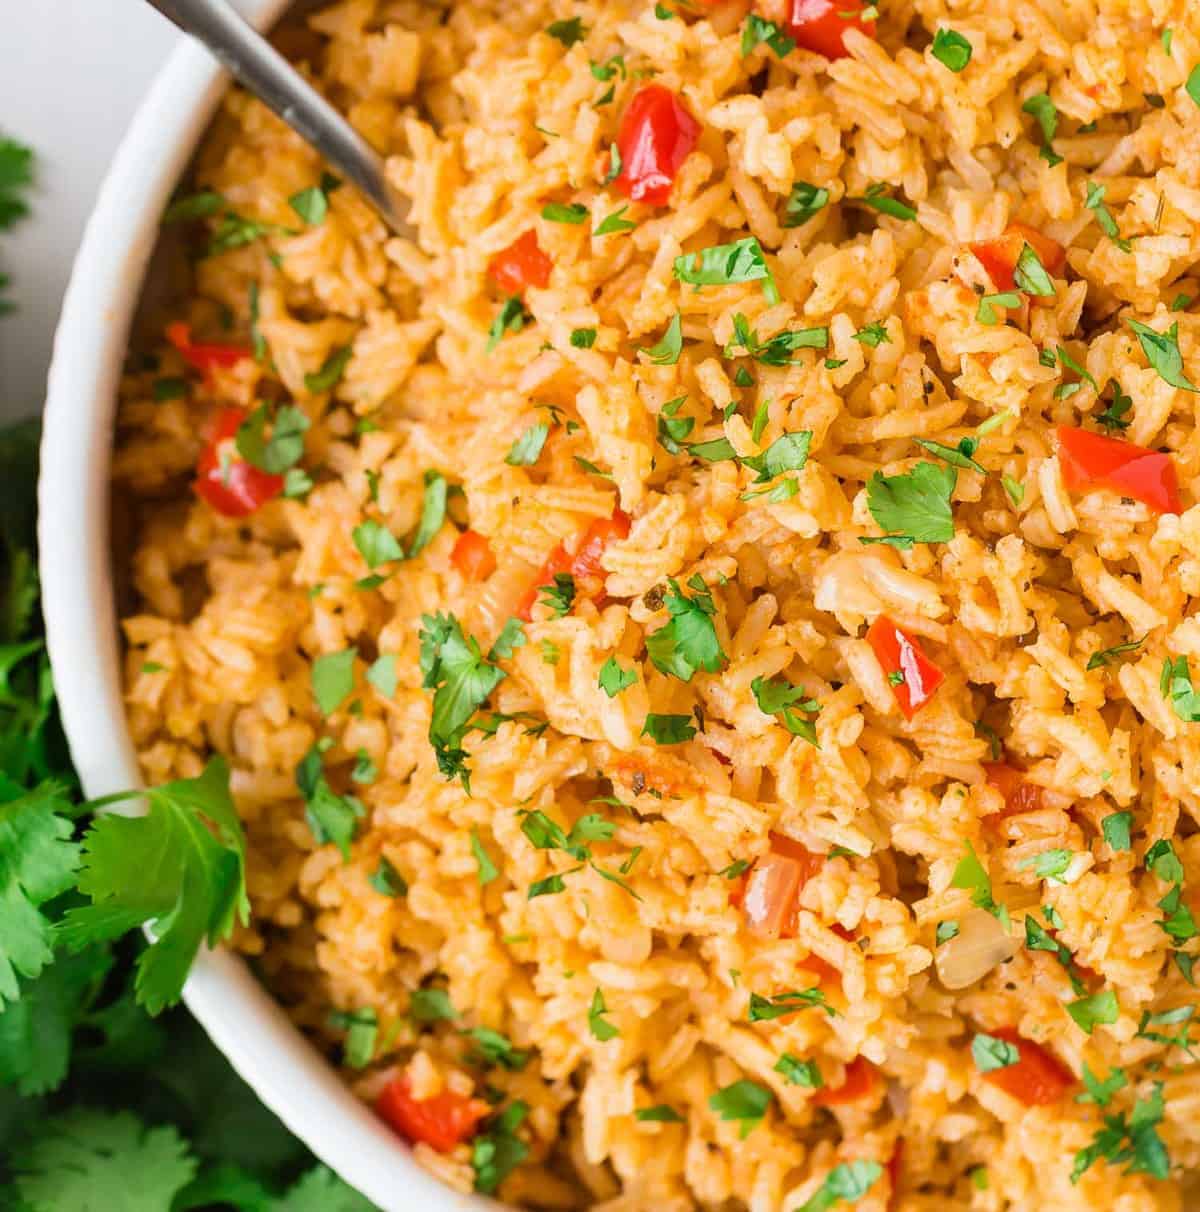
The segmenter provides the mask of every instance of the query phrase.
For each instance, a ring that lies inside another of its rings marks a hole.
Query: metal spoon
[[[387,224],[398,234],[412,234],[402,214],[405,204],[386,180],[383,160],[336,109],[319,94],[270,43],[247,24],[225,0],[148,0],[149,4],[185,32],[201,41],[233,76],[321,154],[335,168],[361,190]]]

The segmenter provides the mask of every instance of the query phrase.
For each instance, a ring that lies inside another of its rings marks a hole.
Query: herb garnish
[[[647,654],[660,671],[686,682],[700,669],[714,674],[721,669],[727,660],[713,622],[716,612],[711,592],[702,578],[697,573],[687,583],[695,595],[689,599],[673,578],[669,580],[669,591],[663,599],[671,618],[668,623],[645,638]]]
[[[972,44],[959,32],[943,27],[936,31],[931,48],[932,55],[951,72],[960,73],[970,61],[972,54]]]
[[[819,748],[814,721],[802,717],[797,711],[813,716],[821,711],[821,705],[802,688],[793,686],[782,678],[765,679],[760,676],[752,680],[751,687],[757,706],[764,714],[776,716],[790,733]]]
[[[766,43],[779,59],[786,57],[796,46],[795,40],[784,33],[780,26],[752,12],[747,17],[743,27],[741,43],[741,55],[746,58],[758,45]]]
[[[1197,388],[1183,373],[1183,362],[1178,343],[1178,321],[1165,332],[1159,332],[1128,316],[1125,321],[1137,336],[1142,349],[1150,364],[1165,382],[1180,389],[1196,392]]]
[[[802,1205],[794,1212],[826,1212],[840,1201],[851,1203],[857,1202],[867,1193],[883,1173],[883,1168],[877,1161],[860,1159],[835,1166],[826,1177],[821,1187]]]
[[[829,332],[827,326],[796,330],[786,330],[761,342],[743,314],[735,313],[733,319],[734,337],[724,348],[725,357],[733,357],[739,347],[749,356],[766,365],[779,366],[797,364],[797,360],[787,356],[798,349],[824,349],[828,346]]]
[[[951,496],[957,481],[957,468],[923,461],[916,464],[910,472],[886,478],[880,471],[874,472],[867,486],[868,509],[879,526],[889,533],[881,538],[868,540],[908,548],[916,542],[949,542],[954,536]]]
[[[793,184],[785,206],[785,211],[782,225],[786,228],[796,227],[804,224],[828,204],[830,195],[828,188],[816,186],[808,182],[802,181]]]
[[[708,1100],[708,1105],[724,1121],[738,1122],[740,1129],[740,1136],[744,1139],[763,1119],[773,1100],[773,1094],[770,1089],[747,1079],[742,1079],[714,1093]]]
[[[271,474],[282,474],[302,459],[304,448],[304,436],[311,424],[303,412],[291,405],[281,406],[271,423],[271,436],[269,440],[264,435],[268,422],[268,407],[260,404],[239,426],[235,439],[236,449],[249,464]]]
[[[761,246],[755,237],[748,237],[732,243],[713,246],[677,257],[674,262],[674,276],[680,281],[698,286],[717,285],[762,281],[764,294],[772,305],[780,300],[778,292]]]
[[[680,312],[676,312],[660,341],[651,347],[640,350],[656,365],[676,365],[680,357],[683,343]]]
[[[1132,246],[1129,240],[1121,237],[1118,225],[1103,200],[1108,187],[1088,181],[1084,206],[1093,212],[1102,231],[1120,250],[1127,253],[1131,251]]]

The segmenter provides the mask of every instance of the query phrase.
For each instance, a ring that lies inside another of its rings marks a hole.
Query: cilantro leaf
[[[762,280],[764,294],[772,304],[778,301],[778,292],[761,246],[756,238],[752,236],[731,243],[707,247],[697,252],[687,253],[675,259],[673,270],[676,280],[695,285],[725,285]]]
[[[396,654],[380,654],[367,670],[366,679],[384,698],[391,698],[395,693],[398,682],[396,670]]]
[[[786,57],[796,46],[795,40],[785,34],[777,24],[751,12],[746,19],[741,38],[741,55],[746,58],[757,46],[766,43],[779,59]]]
[[[410,994],[409,1015],[416,1023],[429,1023],[441,1021],[452,1021],[458,1017],[458,1013],[455,1009],[446,990],[438,987],[426,987],[413,990]]]
[[[1144,636],[1140,639],[1124,642],[1107,649],[1097,651],[1090,656],[1085,667],[1088,672],[1116,663],[1117,656],[1136,650],[1144,641],[1146,637]]]
[[[687,1122],[684,1116],[668,1105],[662,1104],[654,1106],[635,1110],[634,1117],[638,1122],[683,1123]]]
[[[1165,332],[1160,332],[1127,316],[1126,322],[1135,334],[1150,365],[1165,382],[1180,389],[1194,392],[1199,389],[1183,374],[1183,362],[1178,343],[1178,321]]]
[[[1107,429],[1122,430],[1128,428],[1130,421],[1125,415],[1133,406],[1133,398],[1123,392],[1118,382],[1114,379],[1110,379],[1107,384],[1113,390],[1113,398],[1107,405],[1106,409],[1096,415],[1096,421]]]
[[[957,470],[953,467],[923,461],[916,464],[909,473],[887,477],[878,471],[874,472],[867,486],[868,508],[876,522],[893,537],[909,545],[915,542],[948,542],[954,537],[954,531],[951,497],[957,481]]]
[[[32,150],[10,138],[0,136],[0,230],[5,230],[29,214],[29,206],[22,195],[33,182],[33,167],[34,159]]]
[[[815,747],[819,748],[814,721],[804,718],[798,713],[815,714],[820,712],[822,706],[802,688],[793,686],[783,678],[774,678],[767,680],[760,676],[752,680],[751,687],[757,707],[765,714],[775,716],[791,734],[800,737]]]
[[[574,17],[569,19],[559,20],[551,23],[545,31],[548,35],[557,40],[567,49],[585,38],[587,31],[580,17]]]
[[[753,1128],[761,1122],[773,1100],[773,1094],[770,1089],[747,1079],[742,1079],[717,1091],[708,1100],[709,1107],[724,1121],[739,1122],[741,1136],[745,1138]]]
[[[529,1147],[515,1134],[528,1114],[528,1104],[515,1099],[502,1111],[475,1137],[472,1144],[471,1163],[475,1173],[475,1190],[484,1194],[494,1194],[502,1182],[528,1156]]]
[[[743,457],[740,462],[758,473],[755,483],[764,483],[787,472],[802,470],[807,461],[812,435],[811,431],[803,430],[783,434],[759,455]]]
[[[1091,1034],[1096,1025],[1116,1023],[1119,1011],[1116,994],[1111,990],[1104,990],[1095,994],[1079,998],[1067,1004],[1066,1008],[1071,1017],[1085,1033]]]
[[[660,671],[686,682],[700,669],[714,674],[723,667],[727,658],[721,647],[713,620],[716,611],[711,592],[699,577],[694,577],[689,583],[696,596],[687,597],[673,578],[669,582],[670,590],[665,597],[665,604],[670,615],[669,623],[646,637],[646,648],[651,660]]]
[[[803,1060],[785,1052],[773,1068],[775,1072],[780,1073],[789,1084],[815,1089],[821,1088],[825,1083],[816,1062]]]
[[[588,1013],[588,1028],[591,1035],[600,1042],[606,1042],[619,1036],[621,1031],[604,1017],[609,1012],[602,992],[598,987],[594,993]]]
[[[734,339],[725,346],[725,357],[732,357],[739,347],[762,364],[777,366],[797,364],[797,360],[789,357],[791,353],[801,348],[824,349],[828,346],[829,332],[827,326],[797,330],[786,330],[761,342],[744,315],[736,312],[733,318]]]
[[[748,1017],[749,1022],[769,1021],[792,1014],[807,1007],[818,1007],[825,1010],[828,1016],[832,1017],[836,1015],[834,1008],[828,1004],[824,991],[818,986],[800,991],[791,991],[768,998],[752,993],[749,1000]]]
[[[376,1212],[375,1205],[346,1183],[326,1166],[315,1166],[301,1177],[282,1197],[272,1203],[270,1212]]]
[[[320,844],[333,843],[338,847],[345,861],[349,861],[351,844],[357,831],[357,823],[365,814],[365,808],[357,798],[351,795],[339,796],[331,789],[325,774],[319,745],[314,745],[296,767],[295,776],[297,785],[305,801],[307,822],[315,840]]]
[[[265,428],[268,421],[268,408],[261,404],[242,422],[237,431],[235,442],[238,451],[251,465],[271,474],[281,474],[298,463],[304,453],[304,435],[311,424],[304,413],[292,406],[285,406],[279,409],[272,424],[272,433],[269,441],[265,436]]]
[[[793,184],[786,203],[783,224],[785,228],[797,227],[805,223],[828,204],[830,195],[828,189],[804,181],[800,181]]]
[[[290,196],[287,202],[293,211],[309,226],[317,226],[323,223],[328,212],[328,192],[326,182],[323,178],[321,184],[304,189]]]
[[[972,1056],[980,1073],[985,1073],[1017,1064],[1020,1059],[1020,1049],[1011,1042],[980,1032],[974,1036],[971,1046]]]
[[[883,1168],[877,1161],[861,1159],[846,1163],[840,1163],[831,1170],[816,1193],[794,1212],[825,1212],[840,1202],[854,1203],[861,1199],[871,1188],[883,1173]]]
[[[542,421],[527,428],[513,444],[505,458],[505,463],[511,466],[532,466],[538,462],[550,430],[550,425]]]
[[[424,484],[421,516],[409,544],[409,559],[414,558],[424,550],[437,534],[445,520],[449,486],[444,476],[435,470],[427,470],[423,476]]]
[[[513,295],[505,301],[489,329],[486,353],[492,353],[506,332],[519,333],[527,322],[531,322],[532,318],[526,311],[520,295]]]
[[[985,325],[992,326],[998,323],[998,317],[995,311],[995,307],[1014,308],[1021,306],[1021,297],[1016,291],[1006,291],[983,295],[979,300],[976,317],[977,321]]]
[[[1092,1103],[1099,1106],[1107,1106],[1115,1093],[1127,1086],[1128,1080],[1124,1070],[1120,1068],[1114,1068],[1106,1079],[1100,1080],[1085,1062],[1083,1068],[1082,1079],[1086,1088],[1085,1092],[1075,1096],[1076,1103]]]
[[[376,869],[368,878],[369,885],[379,894],[391,898],[396,898],[406,896],[408,892],[408,883],[394,866],[386,857],[381,855]]]
[[[1133,813],[1128,811],[1123,811],[1110,814],[1101,821],[1102,830],[1105,841],[1114,851],[1125,851],[1131,849],[1131,828],[1133,821]]]
[[[891,343],[891,339],[884,324],[877,321],[867,325],[862,329],[854,333],[852,338],[862,344],[875,349],[882,343]]]
[[[624,232],[635,229],[637,225],[634,221],[628,220],[623,217],[629,208],[627,204],[620,207],[601,221],[593,231],[593,235],[597,237]]]
[[[1007,927],[1009,918],[1007,908],[994,900],[990,878],[981,863],[971,843],[966,843],[967,854],[958,862],[952,875],[951,886],[970,891],[973,904],[993,914]]]
[[[339,652],[323,654],[314,659],[311,668],[311,682],[314,697],[321,713],[326,716],[332,714],[352,692],[354,687],[354,663],[357,657],[357,650],[352,647]]]
[[[593,328],[581,328],[572,330],[569,339],[572,348],[589,349],[594,346],[597,336],[597,330]]]
[[[305,388],[312,394],[329,391],[340,382],[352,354],[352,347],[348,345],[334,350],[328,356],[316,372],[305,374],[304,379]]]
[[[1165,658],[1160,678],[1160,689],[1163,697],[1168,699],[1177,718],[1186,723],[1200,722],[1200,694],[1194,689],[1190,673],[1188,658],[1183,655],[1173,658],[1169,657]]]
[[[695,737],[697,730],[690,715],[648,713],[645,719],[641,735],[646,735],[659,744],[675,744],[685,742]]]
[[[1159,1179],[1167,1179],[1170,1171],[1170,1157],[1156,1129],[1163,1119],[1164,1108],[1161,1082],[1156,1082],[1148,1098],[1136,1101],[1131,1112],[1106,1116],[1103,1127],[1097,1130],[1092,1144],[1077,1152],[1070,1177],[1073,1184],[1098,1160],[1103,1159],[1112,1164],[1128,1163],[1126,1173],[1145,1173]]]
[[[988,471],[972,457],[980,445],[977,437],[963,437],[954,448],[932,440],[921,438],[913,438],[915,443],[934,456],[953,466],[974,471],[986,475]]]
[[[954,30],[943,27],[938,29],[934,37],[931,48],[931,54],[951,72],[960,73],[970,61],[972,54],[972,47],[969,41],[961,34]]]
[[[190,965],[202,941],[213,945],[230,935],[236,917],[246,922],[249,910],[244,879],[245,837],[229,789],[229,766],[222,756],[214,756],[199,777],[168,783],[142,793],[149,807],[145,816],[127,817],[109,813],[95,819],[85,838],[78,887],[93,903],[68,910],[57,930],[59,939],[75,952],[92,942],[109,941],[134,928],[148,924],[157,940],[138,957],[136,987],[138,999],[153,1014],[178,1000]],[[96,802],[94,807],[138,797],[132,790]]]
[[[1013,274],[1014,282],[1017,288],[1031,295],[1041,297],[1053,297],[1056,293],[1053,281],[1032,245],[1026,242],[1019,255]]]
[[[598,677],[598,685],[606,694],[609,698],[613,698],[637,682],[636,672],[631,669],[623,669],[614,656],[610,656],[601,668]]]
[[[351,1011],[333,1011],[329,1016],[329,1025],[346,1033],[343,1050],[344,1063],[352,1068],[360,1069],[369,1065],[374,1058],[378,1040],[379,1026],[377,1013],[373,1008],[366,1007]]]
[[[1041,154],[1052,167],[1062,160],[1052,149],[1052,142],[1056,135],[1059,120],[1057,108],[1047,94],[1040,93],[1031,96],[1021,105],[1022,111],[1034,117],[1040,127],[1044,143]]]
[[[676,312],[661,340],[652,347],[640,350],[656,365],[674,365],[678,362],[682,349],[681,314]]]
[[[488,661],[494,661],[498,659],[511,659],[516,649],[525,645],[527,641],[522,620],[511,616],[505,623],[487,655]]]
[[[862,202],[872,209],[903,221],[914,221],[918,214],[915,209],[887,194],[887,186],[882,183],[875,183],[868,187],[864,195],[854,200]]]
[[[1132,246],[1130,241],[1121,237],[1118,225],[1103,200],[1106,194],[1107,187],[1088,181],[1086,198],[1084,204],[1087,209],[1092,210],[1102,231],[1120,250],[1127,253],[1131,251]]]
[[[549,608],[553,618],[565,617],[573,606],[576,594],[576,587],[573,574],[564,572],[554,573],[552,584],[538,586],[539,603]]]
[[[405,555],[402,547],[391,531],[374,519],[367,519],[352,530],[352,540],[369,568],[373,570],[381,564],[405,559]]]
[[[548,221],[572,225],[581,225],[586,221],[590,213],[587,207],[579,203],[562,204],[558,203],[548,203],[542,208],[541,216]]]

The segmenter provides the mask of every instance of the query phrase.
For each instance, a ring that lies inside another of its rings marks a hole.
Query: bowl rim
[[[136,112],[101,187],[77,252],[55,335],[43,424],[38,502],[39,561],[47,642],[64,729],[84,791],[91,798],[142,783],[125,719],[111,565],[108,488],[117,388],[132,320],[165,205],[230,81],[203,47],[186,37],[167,60]],[[418,1164],[407,1147],[349,1089],[256,980],[244,960],[223,948],[199,954],[183,992],[188,1008],[255,1093],[317,1157],[386,1212],[498,1209],[496,1201],[454,1191]],[[288,8],[289,0],[241,0],[241,12],[259,28],[266,28]]]

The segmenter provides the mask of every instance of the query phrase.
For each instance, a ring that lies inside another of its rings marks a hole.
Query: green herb
[[[960,73],[970,61],[972,54],[972,47],[969,41],[961,34],[951,29],[939,28],[935,34],[931,49],[932,55],[951,72]]]
[[[955,467],[920,461],[907,473],[886,478],[880,471],[874,472],[867,486],[868,509],[881,528],[890,533],[884,539],[897,546],[910,547],[916,542],[948,542],[954,537],[954,531],[951,497],[958,477]]]
[[[588,1012],[588,1028],[591,1035],[600,1042],[607,1042],[619,1036],[621,1031],[604,1017],[609,1012],[602,992],[598,987],[594,993]]]
[[[1020,869],[1031,868],[1038,878],[1046,878],[1061,882],[1061,877],[1069,867],[1074,857],[1073,851],[1061,848],[1055,848],[1022,860],[1017,864]]]
[[[1126,1163],[1126,1173],[1145,1173],[1162,1180],[1169,1178],[1170,1158],[1157,1129],[1162,1120],[1164,1111],[1161,1083],[1156,1083],[1149,1098],[1136,1101],[1131,1112],[1105,1116],[1104,1126],[1097,1130],[1092,1143],[1076,1154],[1070,1179],[1074,1184],[1097,1161],[1103,1159],[1114,1165]]]
[[[424,484],[421,516],[416,529],[410,541],[408,557],[413,559],[422,552],[434,538],[444,523],[449,492],[449,486],[442,474],[434,470],[426,470],[423,478]]]
[[[446,990],[434,987],[416,989],[410,993],[409,1014],[416,1023],[429,1023],[456,1019],[458,1015]]]
[[[804,990],[788,992],[768,998],[752,993],[749,1000],[748,1019],[751,1023],[774,1020],[810,1007],[820,1007],[832,1018],[837,1013],[828,1003],[824,992],[819,986]]]
[[[423,688],[435,690],[429,736],[440,770],[447,778],[460,777],[469,791],[469,773],[462,744],[471,716],[481,707],[505,675],[503,671],[484,660],[477,641],[463,633],[460,622],[452,615],[423,615],[420,635],[420,668],[423,675]]]
[[[597,330],[593,328],[581,328],[572,330],[569,340],[572,347],[582,349],[589,349],[594,346],[597,336]]]
[[[801,181],[793,184],[785,206],[785,213],[782,225],[786,228],[796,227],[804,224],[828,204],[830,196],[828,189],[816,186],[808,182]]]
[[[1131,831],[1133,820],[1133,812],[1125,811],[1120,811],[1104,817],[1101,823],[1103,835],[1106,843],[1115,851],[1126,851],[1131,849]]]
[[[623,205],[601,221],[599,225],[593,230],[593,235],[597,237],[636,229],[636,222],[622,218],[628,209],[628,205]]]
[[[887,186],[881,183],[870,185],[862,197],[855,199],[862,202],[872,209],[903,221],[914,221],[918,214],[915,209],[887,194]]]
[[[304,436],[310,425],[308,418],[298,409],[289,405],[282,406],[275,415],[270,439],[264,437],[268,418],[267,405],[259,405],[239,426],[235,439],[237,449],[244,459],[255,467],[272,474],[281,474],[299,462],[304,453]]]
[[[1106,428],[1111,429],[1122,430],[1128,427],[1131,422],[1124,416],[1132,407],[1133,402],[1131,397],[1123,393],[1119,385],[1115,379],[1110,379],[1107,385],[1113,389],[1113,398],[1105,410],[1096,416],[1097,422]]]
[[[248,245],[263,237],[272,235],[289,236],[296,234],[293,230],[282,226],[245,218],[227,209],[221,217],[205,251],[205,256],[210,257]]]
[[[1084,205],[1087,209],[1092,210],[1102,231],[1120,250],[1127,253],[1131,251],[1132,246],[1130,241],[1121,237],[1117,223],[1103,201],[1107,187],[1089,181]]]
[[[1044,142],[1043,156],[1052,166],[1062,159],[1056,156],[1051,147],[1052,142],[1056,135],[1058,124],[1058,110],[1046,93],[1039,93],[1028,98],[1022,105],[1022,111],[1034,117],[1040,127]]]
[[[552,584],[538,586],[539,603],[550,609],[553,618],[565,617],[571,610],[576,594],[575,580],[572,574],[560,572],[554,574]]]
[[[781,59],[787,56],[796,46],[795,40],[787,36],[777,24],[750,12],[743,27],[741,43],[741,55],[746,58],[758,45],[765,43]]]
[[[1172,301],[1169,309],[1173,312],[1186,311],[1193,301],[1193,296],[1181,291]]]
[[[884,324],[880,322],[873,322],[853,334],[853,339],[874,349],[883,343],[892,343]]]
[[[954,920],[945,920],[938,923],[935,933],[935,939],[936,945],[940,945],[957,936],[961,930],[958,922]]]
[[[1189,96],[1197,106],[1200,106],[1200,64],[1197,64],[1189,73],[1185,85],[1185,90]]]
[[[511,616],[505,623],[487,655],[488,661],[494,661],[498,659],[511,659],[516,649],[524,646],[527,641],[522,620]]]
[[[292,467],[284,475],[283,497],[290,499],[302,499],[313,489],[314,481],[303,469]]]
[[[664,404],[661,408],[657,423],[657,434],[659,443],[671,454],[680,454],[682,450],[681,444],[695,426],[695,418],[677,416],[678,411],[686,401],[687,396],[679,396]]]
[[[1078,1026],[1087,1034],[1091,1034],[1095,1026],[1112,1024],[1117,1021],[1119,1010],[1116,994],[1109,989],[1089,996],[1079,998],[1067,1004],[1066,1009]]]
[[[739,347],[762,364],[777,366],[797,364],[798,360],[788,356],[795,351],[803,348],[822,349],[827,348],[829,337],[828,328],[813,328],[798,330],[785,330],[764,341],[760,341],[743,314],[737,313],[733,316],[734,339],[726,345],[724,352],[726,357],[732,357]]]
[[[764,714],[776,716],[791,734],[800,737],[815,747],[819,748],[814,721],[802,717],[797,711],[812,715],[820,712],[822,706],[801,688],[792,685],[782,678],[765,679],[760,676],[752,680],[751,687],[757,706]]]
[[[530,885],[527,894],[527,899],[531,900],[542,896],[559,894],[566,890],[563,875],[557,873],[538,881]],[[574,872],[567,872],[566,875]]]
[[[479,1058],[486,1063],[498,1066],[512,1072],[522,1071],[531,1057],[531,1052],[517,1049],[509,1039],[501,1033],[489,1028],[477,1027],[465,1033],[479,1049]]]
[[[677,312],[671,321],[662,339],[652,347],[641,350],[655,365],[674,365],[678,362],[682,348],[681,314]]]
[[[325,190],[319,186],[313,186],[292,195],[288,200],[290,206],[305,223],[311,226],[320,225],[325,220],[328,210],[328,196]]]
[[[152,393],[154,401],[159,403],[188,396],[190,387],[186,379],[175,377],[164,377],[155,380],[152,386]]]
[[[1025,243],[1017,261],[1013,276],[1017,287],[1028,294],[1040,297],[1054,297],[1056,292],[1053,282],[1032,245]]]
[[[974,471],[986,475],[988,471],[972,457],[978,449],[979,441],[977,437],[968,436],[960,440],[955,448],[928,439],[914,438],[915,443],[934,456],[953,466]]]
[[[708,1100],[709,1107],[724,1121],[738,1122],[740,1129],[740,1134],[743,1139],[761,1122],[774,1099],[771,1090],[747,1079],[742,1079],[714,1093]]]
[[[321,655],[314,659],[311,669],[311,686],[319,709],[323,715],[327,716],[333,713],[353,691],[354,685],[353,665],[358,653],[355,648],[351,647],[342,651]]]
[[[164,213],[162,221],[163,225],[209,217],[216,214],[226,207],[226,201],[222,195],[213,191],[201,191],[195,194],[180,198],[172,202]],[[7,139],[0,142],[0,189],[5,189],[7,182],[2,159],[8,146],[14,146]],[[0,227],[7,226],[11,219],[6,218],[10,212],[3,193],[0,193]],[[25,214],[24,209],[17,214]]]
[[[731,243],[707,247],[697,252],[687,253],[674,260],[674,275],[679,281],[696,285],[724,285],[762,280],[764,293],[771,304],[778,302],[778,292],[760,244],[754,236]]]
[[[56,937],[74,952],[92,943],[109,941],[140,925],[151,925],[156,941],[138,958],[137,999],[154,1014],[178,1000],[189,966],[203,940],[212,945],[230,935],[236,918],[246,922],[249,910],[244,881],[245,836],[229,791],[229,768],[223,757],[212,757],[202,775],[141,792],[123,792],[96,802],[94,808],[144,795],[149,811],[140,818],[109,814],[96,817],[84,841],[77,888],[93,902],[67,910]],[[37,905],[67,889],[80,853],[69,843],[70,828],[56,812],[55,790],[51,786],[0,805],[0,833],[7,832],[0,878],[7,886],[6,926],[0,934],[0,996],[13,996],[12,967],[33,976],[50,959],[45,926],[39,932]]]
[[[395,654],[381,654],[366,671],[366,680],[382,695],[386,698],[394,697],[397,685],[396,660]]]
[[[334,1011],[329,1016],[329,1025],[346,1032],[343,1059],[349,1067],[359,1069],[366,1067],[374,1059],[378,1038],[378,1018],[374,1009],[368,1007],[352,1011]]]
[[[486,353],[492,353],[506,332],[519,333],[526,323],[533,319],[526,311],[521,296],[513,295],[505,301],[489,329]]]
[[[977,321],[991,327],[999,322],[995,307],[999,306],[1009,308],[1019,307],[1021,303],[1020,295],[1013,291],[1005,291],[982,296],[979,301],[976,317]]]
[[[349,861],[351,843],[357,831],[357,823],[365,814],[365,808],[356,797],[350,795],[338,796],[330,786],[324,773],[320,744],[313,746],[297,766],[295,776],[306,806],[305,816],[311,832],[318,844],[332,843],[337,846],[345,862]]]
[[[610,57],[603,65],[594,62],[590,63],[590,71],[593,77],[600,81],[610,81],[618,72],[622,79],[626,79],[627,73],[624,56],[618,54]]]
[[[1184,868],[1169,839],[1159,839],[1147,849],[1144,858],[1145,867],[1160,880],[1170,883],[1180,883],[1184,877]]]
[[[697,732],[690,715],[648,713],[646,717],[641,734],[648,736],[658,744],[677,744],[693,739]]]
[[[722,877],[731,880],[738,878],[741,875],[752,865],[747,860],[737,860],[717,873]]]
[[[836,1165],[826,1177],[821,1187],[801,1206],[794,1212],[825,1212],[840,1202],[855,1203],[867,1193],[883,1173],[883,1168],[878,1162],[862,1159]]]
[[[1171,28],[1166,28],[1162,31],[1161,38],[1161,43],[1165,54],[1170,56],[1173,38],[1173,32]]]
[[[1160,677],[1160,689],[1164,698],[1168,698],[1177,718],[1184,722],[1200,722],[1200,694],[1193,687],[1190,672],[1188,658],[1182,655],[1174,658],[1169,657],[1165,658]]]
[[[775,1072],[780,1073],[789,1084],[815,1089],[821,1088],[825,1083],[816,1062],[803,1060],[785,1052],[773,1068]]]
[[[1128,1080],[1124,1070],[1115,1067],[1103,1081],[1084,1062],[1082,1078],[1086,1091],[1075,1096],[1075,1101],[1082,1104],[1109,1105],[1114,1094],[1127,1086]]]
[[[754,386],[754,381],[753,377],[745,367],[738,367],[733,376],[733,381],[736,386],[744,388]],[[759,440],[756,436],[755,441]]]
[[[334,350],[325,360],[318,371],[304,376],[305,389],[314,394],[331,390],[341,380],[352,353],[352,347],[348,345]]]
[[[528,1156],[529,1147],[515,1135],[528,1113],[528,1104],[516,1099],[487,1125],[486,1129],[473,1139],[471,1163],[475,1173],[475,1191],[489,1195],[495,1194],[500,1185]]]
[[[651,660],[660,671],[686,682],[700,669],[715,674],[727,661],[713,622],[716,610],[711,593],[702,579],[697,576],[687,582],[696,594],[690,598],[684,594],[674,579],[669,580],[670,591],[664,599],[670,618],[667,624],[646,637],[646,649]]]
[[[1090,656],[1085,668],[1088,672],[1116,663],[1119,656],[1137,649],[1142,643],[1146,637],[1140,639],[1129,641],[1116,645],[1110,648],[1098,651]]]
[[[509,466],[533,466],[540,457],[550,430],[549,423],[539,422],[527,428],[513,444],[504,460]]]
[[[664,1104],[635,1110],[634,1118],[639,1122],[686,1123],[686,1119],[673,1108]]]
[[[368,878],[368,883],[375,891],[384,896],[394,898],[406,896],[408,892],[408,883],[390,861],[386,857],[381,856],[375,871]]]
[[[971,891],[971,903],[995,915],[1007,928],[1009,920],[1008,909],[994,900],[990,878],[980,862],[971,843],[966,843],[967,854],[956,865],[951,882],[952,887]]]
[[[725,437],[707,442],[693,444],[688,447],[688,454],[708,462],[715,462],[733,460],[737,457],[731,443]]]
[[[602,185],[608,185],[620,175],[622,168],[622,161],[621,154],[615,142],[610,145],[609,167],[602,181]]]
[[[620,666],[615,657],[610,656],[599,671],[598,684],[608,697],[613,698],[624,690],[635,684],[637,680],[636,672],[631,669],[624,669]]]
[[[1181,389],[1194,392],[1198,389],[1183,375],[1183,362],[1178,343],[1178,323],[1173,324],[1165,333],[1161,333],[1127,316],[1126,322],[1137,336],[1142,349],[1151,366],[1166,383]]]
[[[553,666],[557,664],[560,658],[561,652],[557,645],[547,639],[542,639],[540,646],[542,658],[545,663]]]
[[[1185,943],[1200,932],[1190,909],[1182,900],[1182,886],[1177,883],[1157,904],[1166,916],[1157,922],[1161,929],[1176,943]]]
[[[552,202],[545,205],[541,211],[541,216],[548,221],[565,224],[580,225],[586,222],[590,213],[586,206],[579,203],[561,204]]]
[[[972,1055],[979,1072],[984,1073],[1018,1064],[1020,1058],[1020,1052],[1017,1046],[1005,1040],[983,1033],[977,1033],[972,1040],[971,1049]]]
[[[1025,492],[1024,486],[1018,481],[1006,474],[1002,474],[1001,481],[1003,487],[1015,507],[1019,507],[1024,498]]]
[[[585,38],[587,32],[580,17],[555,21],[548,26],[545,31],[548,35],[559,41],[565,48],[569,48]]]
[[[755,483],[764,483],[787,472],[802,470],[806,464],[812,436],[811,431],[804,430],[783,434],[759,455],[743,457],[740,461],[745,466],[757,472]]]
[[[382,564],[405,559],[403,548],[392,532],[375,520],[369,518],[352,530],[352,540],[369,568],[374,569]]]

